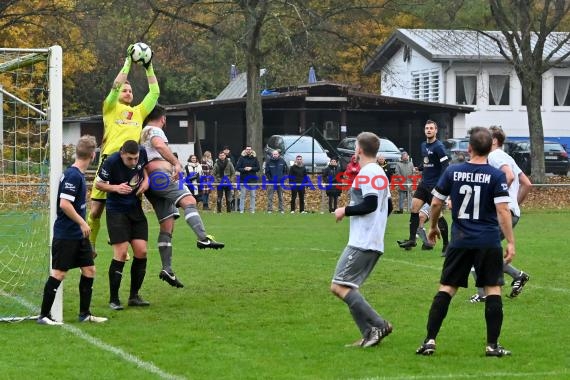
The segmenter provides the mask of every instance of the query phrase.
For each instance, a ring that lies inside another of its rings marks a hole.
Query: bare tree
[[[545,179],[544,152],[544,133],[541,112],[541,98],[542,74],[554,67],[569,66],[567,59],[570,55],[570,49],[566,46],[570,38],[570,33],[555,33],[554,31],[567,16],[570,9],[570,1],[563,0],[489,0],[491,11],[502,36],[481,32],[496,42],[501,54],[514,68],[523,88],[523,98],[526,104],[532,153],[532,178],[539,183],[544,183]]]

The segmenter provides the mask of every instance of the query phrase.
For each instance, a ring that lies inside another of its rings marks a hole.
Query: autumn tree
[[[570,49],[566,48],[570,37],[570,33],[555,33],[556,28],[567,18],[570,7],[570,2],[563,0],[489,0],[491,12],[501,33],[502,39],[497,35],[481,32],[496,42],[501,54],[514,68],[523,88],[523,98],[525,102],[527,111],[532,154],[532,176],[535,182],[545,183],[544,148],[544,135],[541,112],[542,80],[542,74],[554,67],[567,66]]]

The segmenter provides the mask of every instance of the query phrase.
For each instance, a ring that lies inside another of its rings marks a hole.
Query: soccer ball
[[[152,57],[152,52],[150,47],[146,43],[138,42],[134,44],[131,54],[132,61],[138,64],[145,64],[149,63]]]

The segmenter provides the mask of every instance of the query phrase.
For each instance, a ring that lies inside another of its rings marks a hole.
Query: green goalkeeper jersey
[[[158,83],[149,84],[149,91],[141,103],[133,107],[119,102],[119,97],[120,89],[112,89],[103,104],[103,111],[104,133],[101,151],[101,155],[109,155],[120,150],[121,147],[125,141],[130,140],[139,141],[144,120],[156,105],[160,94]]]

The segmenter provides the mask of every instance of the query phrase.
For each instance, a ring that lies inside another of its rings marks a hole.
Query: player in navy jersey
[[[432,192],[434,196],[431,204],[432,220],[428,237],[433,243],[440,235],[437,220],[441,213],[444,200],[449,196],[453,205],[452,212],[452,239],[447,251],[440,280],[439,290],[432,301],[427,324],[427,336],[422,345],[416,350],[416,354],[429,355],[434,354],[436,347],[435,341],[448,310],[451,299],[456,293],[459,287],[467,287],[470,269],[473,265],[477,274],[476,286],[484,286],[486,295],[485,314],[487,333],[486,356],[500,357],[511,353],[499,345],[498,340],[501,330],[503,318],[501,287],[504,283],[503,276],[503,258],[500,237],[501,231],[507,240],[504,262],[510,263],[515,255],[515,246],[509,202],[508,186],[505,174],[487,163],[487,157],[492,147],[492,135],[486,128],[476,127],[471,130],[468,150],[471,156],[470,162],[451,166],[445,171]]]
[[[420,223],[419,216],[420,210],[425,203],[431,204],[432,195],[431,192],[441,175],[449,165],[449,159],[446,153],[443,143],[437,139],[437,124],[431,120],[427,120],[425,125],[424,132],[427,140],[421,143],[421,151],[423,159],[421,166],[419,168],[422,172],[422,179],[413,195],[409,226],[409,239],[398,241],[399,246],[408,250],[416,246],[416,233]],[[447,230],[448,229],[446,220],[442,217],[437,220],[443,239],[443,248],[442,252],[445,252],[448,243]]]
[[[506,136],[501,127],[493,126],[489,128],[493,138],[493,143],[491,152],[488,156],[488,163],[492,166],[504,172],[506,176],[509,187],[509,191],[510,199],[509,206],[512,216],[512,225],[514,230],[521,216],[521,212],[520,205],[523,203],[531,189],[532,184],[528,178],[522,171],[515,162],[512,157],[501,149],[506,138]],[[505,273],[512,277],[512,289],[509,296],[511,298],[517,297],[522,291],[527,282],[530,280],[530,276],[526,273],[516,268],[510,264],[505,263],[503,269]],[[483,288],[477,288],[477,293],[470,297],[470,302],[474,303],[481,302],[485,302],[485,294]],[[475,278],[475,272],[472,273]]]
[[[52,255],[52,269],[51,274],[45,284],[41,309],[37,322],[44,325],[62,325],[63,321],[55,321],[52,317],[50,312],[54,302],[57,290],[64,279],[69,269],[80,267],[81,275],[79,283],[79,321],[99,323],[107,321],[107,318],[92,315],[90,308],[95,271],[95,267],[90,243],[88,239],[91,229],[85,220],[86,212],[86,194],[87,188],[84,174],[89,165],[95,159],[96,139],[92,136],[82,136],[76,146],[76,158],[74,164],[65,170],[61,178],[57,197],[58,201],[57,216],[53,226]]]
[[[145,277],[147,262],[148,223],[142,207],[141,198],[142,193],[147,190],[149,183],[144,167],[148,162],[146,150],[133,140],[128,140],[121,146],[120,151],[109,156],[102,164],[96,179],[95,186],[99,190],[107,193],[106,208],[107,227],[109,238],[113,248],[113,258],[108,270],[110,294],[109,305],[112,310],[123,310],[119,295],[119,290],[121,282],[129,244],[132,248],[134,257],[131,266],[131,273],[130,294],[128,302],[128,306],[147,306],[151,305],[138,294]]]

